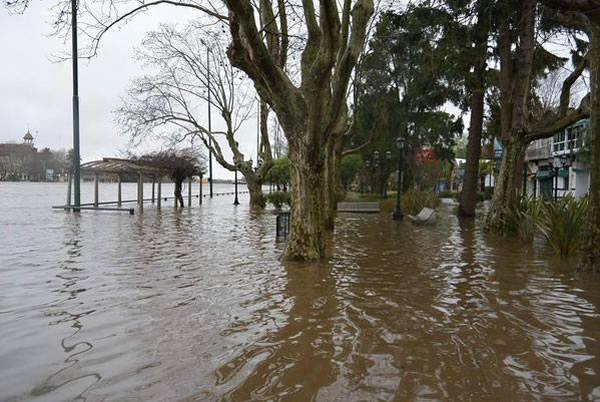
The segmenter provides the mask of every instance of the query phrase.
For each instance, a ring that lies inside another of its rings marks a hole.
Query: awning
[[[536,175],[537,180],[538,179],[546,179],[554,177],[554,174],[552,170],[545,170],[541,171],[538,171]],[[569,170],[567,169],[563,169],[559,170],[558,175],[560,177],[568,177],[569,175]]]
[[[590,173],[590,169],[584,168],[573,168],[573,171],[576,173]]]
[[[541,170],[537,172],[536,177],[538,179],[544,179],[551,178],[552,176],[552,172],[548,170]]]

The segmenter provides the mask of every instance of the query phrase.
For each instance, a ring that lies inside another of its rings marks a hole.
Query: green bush
[[[440,205],[441,201],[440,197],[430,191],[410,191],[401,195],[401,203],[402,211],[408,214],[415,215],[419,213],[424,207],[435,209]]]
[[[280,191],[278,192],[274,192],[267,195],[267,202],[271,203],[277,209],[281,209],[284,204],[290,206],[291,204],[291,196],[289,192],[286,192]]]
[[[558,255],[563,256],[569,255],[579,247],[583,238],[582,234],[586,220],[589,203],[587,197],[578,201],[573,196],[569,195],[556,202],[543,202],[541,207],[542,211],[537,225],[539,229],[546,238],[549,244]]]
[[[459,195],[459,193],[457,192],[447,191],[443,191],[445,192],[440,192],[439,195],[440,198],[451,198],[458,199]]]
[[[341,200],[348,202],[376,202],[380,200],[380,195],[371,193],[364,193],[350,192],[350,191],[344,194],[344,198]]]
[[[556,254],[563,256],[569,255],[577,249],[582,240],[582,235],[589,204],[587,198],[577,201],[573,196],[569,195],[558,201],[554,202],[531,198],[523,197],[516,201],[502,212],[503,219],[502,223],[506,231],[516,233],[523,242],[532,242],[538,230],[542,233]]]
[[[519,238],[524,242],[529,243],[533,242],[538,226],[542,211],[542,202],[534,198],[521,197],[504,210],[502,216],[505,229],[512,232],[516,232]]]

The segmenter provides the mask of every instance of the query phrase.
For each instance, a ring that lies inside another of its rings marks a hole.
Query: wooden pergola
[[[157,167],[152,165],[126,159],[112,158],[104,158],[101,160],[91,161],[80,165],[81,173],[94,176],[94,203],[79,205],[85,209],[125,210],[133,214],[133,209],[124,209],[120,208],[123,203],[127,203],[136,202],[141,212],[145,201],[157,202],[157,207],[160,209],[162,197],[161,190],[162,178],[172,172],[169,169]],[[118,188],[116,201],[99,202],[99,175],[113,175],[117,177]],[[134,175],[137,176],[137,199],[133,200],[122,200],[122,187],[121,189],[122,178],[126,175],[130,176]],[[144,199],[143,188],[145,177],[150,177],[152,181],[152,196],[148,199]],[[67,201],[66,208],[71,208],[71,175],[69,174],[68,182]],[[188,206],[191,206],[192,194],[192,178],[190,176],[188,188]],[[202,184],[200,179],[199,190],[199,203],[202,204]],[[100,205],[108,205],[110,204],[117,204],[117,208],[100,208]],[[157,193],[155,198],[155,188],[157,184]],[[175,199],[175,197],[165,197],[164,200],[171,198]],[[202,174],[199,170],[198,175],[202,178]]]

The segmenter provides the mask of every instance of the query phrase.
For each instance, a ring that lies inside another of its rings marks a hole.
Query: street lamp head
[[[555,157],[552,156],[548,157],[547,161],[550,166],[553,167],[554,167],[554,158]]]
[[[560,158],[561,165],[564,167],[568,165],[569,161],[568,157],[566,155],[562,155]]]
[[[370,166],[370,161],[368,160],[366,162],[365,160],[365,165],[368,169]]]
[[[405,140],[401,137],[398,137],[396,141],[397,143],[397,148],[400,150],[402,150],[404,147]]]
[[[379,158],[379,151],[374,151],[373,155],[375,160],[377,161]]]
[[[392,155],[391,151],[387,151],[386,154],[386,158],[387,160],[391,160],[392,156]]]

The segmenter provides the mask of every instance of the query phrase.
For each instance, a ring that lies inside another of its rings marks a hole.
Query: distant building
[[[33,169],[30,169],[34,163],[37,152],[33,142],[34,138],[28,130],[23,139],[23,144],[11,143],[6,143],[0,144],[0,179],[7,180],[13,180],[26,181],[40,179],[33,176]]]
[[[61,174],[65,172],[66,166],[64,152],[52,152],[49,148],[44,148],[40,153],[34,145],[34,138],[29,131],[23,136],[23,143],[4,143],[0,144],[0,180],[21,181],[56,181]]]
[[[450,186],[450,191],[461,192],[464,184],[464,177],[466,165],[466,158],[455,158],[452,163],[453,167],[452,176]],[[478,192],[485,192],[487,189],[494,188],[496,184],[496,178],[494,174],[479,170],[478,175]],[[492,163],[492,160],[488,159],[480,159],[480,170],[481,168],[481,163],[487,162]]]
[[[589,193],[590,173],[586,166],[583,154],[584,138],[589,128],[590,123],[588,119],[583,119],[561,131],[550,138],[533,141],[526,150],[524,174],[526,194],[530,196],[552,198],[555,194],[560,199],[569,193],[579,199]]]

